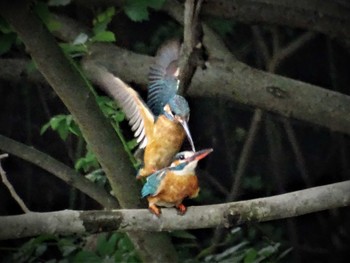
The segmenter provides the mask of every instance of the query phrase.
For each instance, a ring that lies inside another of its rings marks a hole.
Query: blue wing
[[[158,51],[155,58],[155,63],[151,66],[149,74],[149,78],[148,97],[147,103],[153,113],[157,116],[161,114],[163,108],[170,98],[174,96],[178,89],[178,61],[180,50],[180,44],[177,40],[172,40],[165,43]]]
[[[156,195],[158,191],[160,185],[165,176],[167,171],[166,169],[161,169],[163,170],[160,170],[147,177],[147,180],[143,187],[141,191],[142,197],[143,198],[150,195]]]

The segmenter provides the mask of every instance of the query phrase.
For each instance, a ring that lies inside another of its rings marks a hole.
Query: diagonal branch
[[[0,240],[25,237],[47,233],[56,234],[73,234],[92,233],[110,231],[168,231],[186,229],[210,228],[218,226],[229,227],[253,221],[263,222],[293,217],[324,210],[348,206],[350,205],[350,180],[338,183],[326,185],[275,196],[244,201],[222,204],[190,207],[184,216],[176,215],[176,209],[162,209],[162,214],[159,218],[144,209],[137,209],[106,211],[78,211],[66,210],[57,212],[41,213],[32,213],[21,215],[0,217]]]
[[[114,193],[122,207],[136,208],[141,205],[139,198],[139,186],[132,175],[134,171],[124,150],[122,144],[118,139],[112,127],[99,109],[94,96],[90,89],[88,84],[73,62],[69,61],[57,44],[54,38],[30,8],[30,3],[24,0],[14,0],[10,1],[0,1],[0,13],[7,21],[22,40],[33,59],[34,59],[39,70],[72,114],[79,126],[85,139],[92,149],[105,172]],[[128,232],[129,236],[134,243],[142,259],[147,262],[175,262],[177,257],[176,252],[169,238],[166,234],[151,234],[140,231],[138,232]]]
[[[12,185],[8,180],[5,172],[2,167],[1,160],[9,156],[7,155],[9,154],[1,154],[0,157],[0,175],[2,179],[3,184],[7,187],[10,193],[13,198],[18,204],[25,213],[29,213],[30,211],[29,209],[17,193],[15,189],[14,189]]]
[[[6,137],[0,134],[0,149],[32,163],[38,166],[54,175],[62,180],[68,184],[78,189],[95,200],[106,208],[110,209],[119,207],[118,203],[114,197],[107,193],[104,189],[99,187],[91,182],[87,179],[73,170],[69,167],[46,154],[32,147],[23,144]]]
[[[300,0],[288,1],[290,0],[252,0],[248,1],[232,0],[207,0],[203,5],[203,14],[219,16],[220,17],[230,18],[243,23],[254,24],[264,24],[284,25],[284,26],[300,28],[325,34],[331,37],[335,37],[341,40],[345,39],[349,40],[350,32],[350,6],[344,2],[340,4],[335,1],[313,0],[306,1]]]

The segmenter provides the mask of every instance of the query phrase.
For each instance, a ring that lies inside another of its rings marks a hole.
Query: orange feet
[[[159,209],[155,204],[149,204],[149,208],[150,212],[154,214],[159,217],[161,213],[160,207]]]
[[[187,209],[182,203],[176,206],[177,210],[178,208],[178,213],[182,215],[184,215],[187,210]]]

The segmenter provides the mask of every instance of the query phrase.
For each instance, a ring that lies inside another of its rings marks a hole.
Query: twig
[[[268,64],[267,69],[270,72],[276,72],[276,70],[279,66],[283,60],[295,53],[296,51],[302,47],[308,42],[315,38],[317,34],[313,32],[306,32],[294,40],[288,45],[283,48],[279,49],[276,53],[273,54],[272,58]]]
[[[119,207],[118,203],[115,198],[109,194],[102,188],[99,187],[88,180],[69,167],[48,155],[33,148],[23,144],[15,141],[0,134],[0,149],[8,152],[18,157],[28,161],[34,164],[51,173],[59,178],[71,186],[75,187],[89,196],[105,207],[110,209]]]
[[[297,139],[294,131],[292,125],[291,125],[289,120],[285,118],[281,118],[283,125],[288,137],[289,142],[291,145],[296,159],[297,165],[298,168],[305,183],[306,187],[310,187],[312,186],[312,182],[308,173],[303,155],[301,151],[300,146]]]
[[[14,188],[7,178],[6,173],[3,169],[1,163],[1,159],[7,158],[8,156],[8,154],[1,154],[0,157],[0,172],[2,180],[2,181],[4,184],[8,189],[11,195],[25,213],[30,213],[30,211],[23,201],[19,196]]]
[[[199,45],[200,41],[199,39],[201,30],[200,29],[199,14],[202,2],[202,0],[186,0],[185,4],[184,15],[184,40],[179,64],[180,68],[180,84],[179,93],[182,94],[184,93],[189,84],[197,66],[194,60],[194,48],[200,48],[201,46]]]
[[[248,133],[247,138],[245,142],[238,162],[237,169],[235,173],[234,181],[232,185],[231,190],[225,201],[230,202],[234,200],[238,197],[242,178],[244,173],[247,166],[251,151],[255,141],[257,133],[260,127],[261,121],[263,115],[263,111],[260,109],[256,109],[254,113]]]
[[[258,59],[260,57],[262,58],[264,65],[264,66],[267,65],[269,60],[270,60],[270,56],[271,56],[265,41],[262,34],[261,30],[259,26],[252,26],[251,28],[256,45],[260,52],[259,53],[260,56],[259,56],[255,57]]]

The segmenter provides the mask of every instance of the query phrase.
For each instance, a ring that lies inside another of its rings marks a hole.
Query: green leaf
[[[71,55],[82,55],[87,53],[88,51],[86,46],[82,44],[76,45],[69,43],[61,43],[59,44],[62,49],[66,54]]]
[[[127,0],[126,4],[124,7],[124,11],[127,15],[132,21],[138,22],[149,19],[149,15],[148,8],[150,7],[154,9],[158,9],[161,8],[165,0]]]
[[[127,146],[129,150],[133,150],[138,144],[137,140],[135,139],[133,139],[127,142]]]
[[[105,234],[99,236],[97,244],[97,250],[99,254],[103,257],[110,256],[115,252],[116,248],[117,240],[118,238],[116,234],[112,234],[110,238],[108,239],[107,239]]]
[[[52,18],[47,4],[42,2],[38,2],[34,8],[34,9],[37,14],[51,32],[52,31],[59,29],[61,26],[61,24],[56,20],[55,20]]]
[[[114,120],[120,123],[121,122],[125,120],[125,116],[124,112],[123,112],[120,110],[116,111],[115,112],[115,113],[113,117]]]
[[[81,251],[77,253],[73,259],[72,263],[80,263],[84,262],[85,263],[89,263],[102,262],[102,258],[101,258],[93,252],[89,251]]]
[[[114,33],[110,31],[101,31],[103,32],[99,32],[91,38],[91,41],[94,42],[114,42],[116,40],[115,37]]]
[[[177,230],[179,231],[173,231],[171,234],[172,236],[177,238],[188,239],[195,240],[196,238],[195,236],[191,234],[187,231],[181,230]]]
[[[42,127],[40,131],[40,135],[43,135],[51,125],[49,121],[48,123],[47,123],[44,125]]]
[[[58,126],[57,130],[56,130],[58,133],[61,139],[64,141],[66,140],[69,134],[69,130],[67,126],[63,125],[59,125],[61,126]]]
[[[59,126],[63,124],[65,121],[66,115],[58,115],[51,118],[50,123],[51,127],[53,130],[57,130]]]
[[[47,245],[46,243],[42,243],[40,244],[36,247],[35,254],[36,257],[39,257],[43,255],[47,249]]]
[[[254,248],[250,248],[245,251],[244,263],[253,263],[256,259],[258,254],[256,250]]]
[[[95,35],[96,35],[99,33],[106,31],[107,27],[107,26],[111,21],[115,13],[115,9],[114,7],[110,7],[103,12],[98,15],[93,21],[93,28],[92,30]]]

